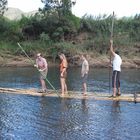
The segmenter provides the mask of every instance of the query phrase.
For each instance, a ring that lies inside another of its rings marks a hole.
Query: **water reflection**
[[[85,113],[87,113],[88,109],[87,103],[87,99],[86,98],[82,98],[84,99],[81,99],[82,111]]]
[[[113,100],[112,103],[112,112],[121,113],[120,106],[120,101]]]
[[[119,127],[120,129],[121,121],[120,117],[121,119],[120,115],[121,111],[120,110],[120,105],[119,101],[112,101],[112,108],[110,116],[111,121],[110,119],[111,122],[112,120],[112,125],[111,129],[110,134],[109,134],[111,139],[117,139],[115,138],[120,139],[119,137],[118,130]]]

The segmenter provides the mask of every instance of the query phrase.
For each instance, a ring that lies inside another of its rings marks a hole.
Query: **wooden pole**
[[[18,43],[17,42],[18,45],[24,53],[26,56],[30,61],[33,66],[34,64],[34,63],[25,51],[22,46]],[[56,93],[60,99],[60,96],[56,89],[54,87],[51,83],[47,78],[45,78],[46,82],[50,83],[49,84],[52,88],[52,89],[56,91]],[[40,74],[38,67],[37,69]],[[40,75],[45,76],[43,74]]]
[[[110,94],[111,84],[111,53],[110,55],[110,59],[109,66],[110,64],[109,69],[109,92]],[[113,35],[114,21],[114,10],[113,12],[112,19],[111,32],[110,40],[113,40]],[[113,47],[113,44],[112,45]]]

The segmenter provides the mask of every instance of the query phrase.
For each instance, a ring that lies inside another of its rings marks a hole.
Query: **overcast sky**
[[[101,15],[105,14],[109,15],[113,13],[114,10],[116,16],[119,17],[124,17],[124,16],[128,17],[133,16],[136,14],[140,14],[140,0],[76,0],[76,4],[73,8],[73,14],[75,14],[77,16],[81,17],[87,13],[89,15],[98,16],[100,13]],[[30,12],[28,11],[38,10],[39,7],[43,7],[43,5],[41,2],[41,0],[8,0],[8,7],[11,7],[18,8],[24,12]]]

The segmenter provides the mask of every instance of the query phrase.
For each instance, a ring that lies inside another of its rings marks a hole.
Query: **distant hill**
[[[4,16],[11,20],[19,20],[22,16],[23,15],[28,17],[34,15],[36,15],[34,14],[38,12],[37,11],[33,11],[26,13],[17,8],[13,8],[9,7],[8,9],[4,14]]]

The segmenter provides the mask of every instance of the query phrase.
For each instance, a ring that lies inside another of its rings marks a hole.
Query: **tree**
[[[64,16],[71,14],[72,14],[72,10],[71,9],[73,5],[75,5],[76,2],[75,1],[67,0],[41,0],[43,4],[44,3],[45,4],[43,10],[42,8],[43,13],[47,12],[48,13],[57,12],[57,13],[59,17]]]
[[[1,17],[4,13],[6,9],[7,11],[7,2],[8,4],[7,0],[0,0],[0,15]]]

